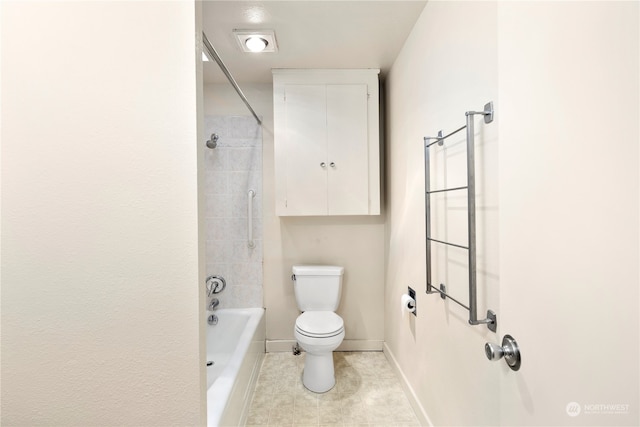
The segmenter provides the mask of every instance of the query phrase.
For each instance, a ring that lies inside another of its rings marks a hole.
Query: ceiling
[[[203,1],[203,30],[233,76],[240,83],[266,83],[272,81],[271,68],[380,68],[383,75],[391,66],[425,5],[426,1],[336,1],[237,1]],[[232,33],[232,29],[270,29],[275,30],[279,51],[275,53],[243,53]],[[204,83],[219,83],[228,81],[215,62],[207,62],[204,66]]]

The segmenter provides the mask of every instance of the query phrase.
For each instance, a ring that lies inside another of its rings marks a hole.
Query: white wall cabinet
[[[276,189],[276,213],[280,216],[346,215],[376,215],[380,213],[380,167],[378,70],[274,70],[274,138]]]

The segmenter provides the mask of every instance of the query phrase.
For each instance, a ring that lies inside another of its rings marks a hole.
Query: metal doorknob
[[[502,346],[492,343],[485,343],[485,354],[489,360],[494,361],[504,358],[510,368],[515,371],[519,370],[521,363],[521,357],[518,345],[514,338],[509,335],[504,335],[502,342]]]
[[[486,343],[485,346],[485,351],[486,355],[489,360],[494,361],[501,359],[504,355],[504,351],[502,347],[496,344],[492,343]]]
[[[326,167],[326,163],[325,162],[321,162],[320,165],[323,169],[324,168]]]
[[[335,162],[331,162],[330,165],[330,167],[334,168],[336,166]]]

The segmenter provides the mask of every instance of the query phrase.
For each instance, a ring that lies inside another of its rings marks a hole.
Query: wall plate
[[[484,105],[484,122],[488,124],[492,122],[494,118],[494,112],[493,103],[492,101]]]
[[[491,310],[487,310],[487,319],[491,320],[492,322],[487,324],[488,329],[495,333],[497,330],[497,317],[496,313]]]
[[[408,293],[411,298],[413,298],[416,303],[414,307],[415,308],[412,314],[417,317],[417,305],[416,292],[410,287],[408,287]]]

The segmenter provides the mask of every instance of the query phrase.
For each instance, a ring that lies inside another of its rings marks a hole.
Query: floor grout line
[[[253,399],[249,409],[246,426],[363,426],[419,426],[419,423],[395,374],[382,352],[333,352],[336,378],[336,387],[324,394],[317,394],[303,388],[301,376],[305,353],[297,357],[290,353],[267,353],[260,371]]]

